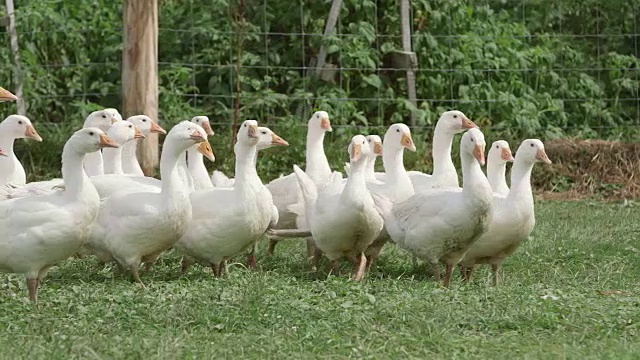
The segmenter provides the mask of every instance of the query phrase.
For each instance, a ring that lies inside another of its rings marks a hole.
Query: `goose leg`
[[[363,252],[360,255],[360,259],[355,278],[355,281],[363,281],[364,279],[367,262],[367,259]]]
[[[255,269],[257,267],[256,250],[256,245],[255,242],[252,246],[251,250],[248,255],[247,258],[247,267],[251,269]]]
[[[221,277],[221,266],[223,262],[219,263],[212,263],[211,265],[211,269],[215,277]]]
[[[135,281],[144,289],[146,289],[146,287],[144,283],[141,280],[139,275],[138,266],[137,264],[133,265],[130,265],[129,268],[130,271],[133,276]]]
[[[312,237],[308,237],[307,239],[306,237],[307,251],[307,258],[314,256],[317,249],[314,242]]]
[[[499,273],[500,269],[500,264],[492,264],[493,276],[493,285],[496,286],[498,285],[500,281],[500,277]]]
[[[463,275],[464,282],[468,282],[471,281],[473,273],[475,269],[475,265],[471,265],[473,266],[461,266],[461,271]]]
[[[28,292],[30,301],[35,304],[37,304],[38,300],[38,281],[37,277],[35,278],[28,278],[26,279]]]
[[[313,262],[312,260],[314,270],[317,270],[322,256],[322,252],[317,247],[314,251],[313,258]]]
[[[181,272],[182,274],[186,273],[191,264],[191,259],[187,256],[186,255],[182,257],[181,264]]]
[[[329,273],[331,274],[335,272],[337,270],[339,270],[340,265],[340,261],[336,259],[331,262],[331,265],[329,269]]]
[[[446,267],[444,281],[444,285],[445,287],[449,287],[453,271],[454,265],[455,264],[446,264]]]
[[[438,262],[433,262],[435,263],[431,263],[431,267],[434,277],[435,281],[438,282],[441,280],[440,271],[440,267]]]
[[[278,241],[270,238],[269,241],[268,249],[268,253],[269,255],[273,255],[276,245]]]
[[[228,273],[227,268],[227,260],[223,260],[220,264],[220,276],[222,277],[226,277]]]
[[[45,266],[45,267],[41,269],[38,273],[37,280],[38,280],[37,285],[39,290],[43,279],[47,274],[51,267],[52,266]]]

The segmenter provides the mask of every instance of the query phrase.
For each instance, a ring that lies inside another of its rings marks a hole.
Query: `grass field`
[[[387,247],[377,269],[361,284],[348,280],[349,268],[345,265],[343,276],[327,276],[326,267],[314,274],[302,260],[303,242],[280,243],[275,256],[266,257],[266,244],[261,244],[259,258],[262,271],[250,271],[234,263],[227,278],[215,280],[208,270],[194,265],[185,276],[179,276],[179,259],[176,254],[168,254],[151,274],[142,274],[149,290],[139,290],[128,278],[113,274],[108,268],[96,272],[93,259],[70,260],[51,271],[40,293],[40,306],[29,304],[22,276],[2,275],[0,326],[0,358],[8,358],[312,358],[470,358],[493,359],[530,358],[623,359],[640,357],[640,205],[545,201],[537,204],[538,224],[532,236],[504,266],[503,285],[492,288],[488,268],[478,272],[472,284],[462,284],[457,273],[450,290],[433,283],[423,267],[414,268],[408,255],[393,246]],[[620,289],[622,294],[599,294]]]

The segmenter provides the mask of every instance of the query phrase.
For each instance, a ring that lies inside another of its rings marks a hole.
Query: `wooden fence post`
[[[158,117],[158,53],[157,49],[158,35],[158,0],[124,0],[124,39],[122,76],[123,98],[123,109],[125,117],[141,114],[147,115],[156,122]],[[151,134],[138,145],[138,156],[144,173],[148,176],[153,175],[155,168],[158,164],[158,139],[157,134]]]
[[[19,53],[18,36],[16,27],[14,1],[12,0],[7,0],[5,1],[8,18],[8,31],[10,35],[10,44],[14,59],[15,67],[15,72],[14,76],[16,85],[15,94],[18,99],[16,100],[18,109],[18,114],[25,116],[26,114],[26,106],[23,94],[23,76]]]
[[[413,104],[414,107],[417,107],[417,101],[415,73],[414,70],[417,66],[417,61],[415,56],[412,52],[411,30],[410,17],[410,5],[409,0],[400,0],[400,6],[402,30],[402,40],[404,52],[412,55],[410,66],[406,71],[408,94],[409,101]],[[411,125],[412,127],[416,126],[416,111],[411,111]]]

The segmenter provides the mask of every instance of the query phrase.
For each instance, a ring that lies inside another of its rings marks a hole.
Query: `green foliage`
[[[404,69],[393,69],[390,60],[395,51],[402,50],[398,3],[391,0],[344,0],[336,32],[327,38],[322,37],[331,1],[237,0],[164,0],[160,2],[159,38],[160,118],[166,127],[200,113],[210,116],[219,135],[214,141],[218,149],[218,168],[232,170],[230,125],[246,118],[256,118],[299,146],[304,143],[304,127],[312,109],[329,110],[336,132],[328,138],[328,155],[337,169],[346,157],[345,144],[354,132],[383,133],[386,126],[395,122],[408,122],[412,110],[416,110],[419,128],[413,129],[416,139],[430,139],[432,126],[442,111],[454,108],[462,110],[496,138],[521,139],[526,137],[553,138],[569,135],[628,139],[638,135],[638,90],[640,86],[636,16],[640,9],[636,1],[566,1],[536,0],[471,2],[463,0],[412,0],[413,45],[419,65],[416,76],[418,108],[406,101],[407,87]],[[69,133],[79,125],[88,112],[100,106],[119,108],[122,48],[122,2],[91,0],[79,2],[26,0],[18,3],[17,18],[29,116],[37,123],[47,144],[19,145],[18,152],[27,161],[31,180],[56,169],[52,165]],[[270,159],[264,170],[266,179],[291,170],[289,165],[305,161],[299,147],[287,152],[286,159]],[[341,68],[331,82],[311,76],[319,48],[324,44],[328,50],[327,63]],[[7,66],[0,68],[5,87],[12,89],[11,79],[16,67]],[[8,45],[0,50],[3,63],[13,63]],[[420,156],[409,155],[408,166],[420,167]],[[15,105],[3,105],[0,110],[2,117],[15,111]]]
[[[536,205],[536,231],[504,264],[502,285],[493,288],[489,267],[480,267],[471,283],[463,284],[457,270],[449,290],[433,283],[427,266],[412,267],[410,256],[392,244],[385,247],[377,266],[361,284],[348,280],[352,266],[344,263],[340,275],[328,275],[329,261],[323,261],[318,272],[312,272],[303,255],[306,249],[304,241],[280,242],[273,257],[267,257],[265,242],[259,244],[257,272],[242,267],[243,256],[231,262],[228,278],[214,279],[208,269],[195,265],[184,275],[180,275],[180,258],[173,252],[162,257],[151,273],[141,275],[149,289],[141,291],[129,277],[96,267],[95,259],[71,259],[53,268],[42,284],[39,306],[30,305],[23,276],[2,274],[0,346],[6,359],[100,359],[190,359],[194,358],[293,359],[451,359],[547,359],[568,358],[591,359],[634,359],[640,351],[638,305],[640,298],[637,289],[640,270],[637,235],[640,219],[637,204],[570,203],[545,201]],[[622,294],[600,294],[619,290]]]

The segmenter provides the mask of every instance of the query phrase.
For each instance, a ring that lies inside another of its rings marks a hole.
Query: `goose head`
[[[121,115],[116,108],[107,108],[103,110],[107,113],[107,114],[111,116],[112,120],[112,124],[113,123],[117,121],[122,121],[123,119]]]
[[[522,161],[529,163],[534,163],[539,161],[543,162],[547,164],[551,164],[552,162],[548,157],[545,151],[544,145],[541,140],[535,139],[527,139],[522,142],[517,151],[515,158],[517,162]]]
[[[237,138],[237,142],[251,146],[256,146],[259,141],[260,136],[259,135],[258,124],[256,120],[247,120],[243,122],[238,131]]]
[[[207,142],[207,135],[205,130],[200,126],[187,120],[183,120],[172,128],[167,135],[165,142],[168,141],[176,146],[176,150],[180,152],[185,151],[196,144]]]
[[[374,158],[378,156],[381,156],[383,152],[382,139],[377,135],[367,135],[366,138],[367,142],[369,146],[372,150],[370,153],[369,157]]]
[[[8,136],[12,137],[16,139],[27,138],[33,139],[41,143],[42,139],[31,122],[27,117],[20,115],[10,115],[1,123],[2,129],[2,134]]]
[[[257,145],[257,149],[261,150],[275,146],[287,146],[290,144],[267,127],[258,127],[259,136],[259,140]]]
[[[72,135],[67,143],[70,146],[80,153],[86,154],[95,152],[105,147],[114,148],[120,147],[117,143],[103,132],[102,130],[96,127],[87,127],[77,131]]]
[[[390,126],[386,133],[384,137],[384,146],[389,148],[400,149],[405,148],[411,151],[417,151],[411,135],[411,132],[408,126],[402,123],[397,123]]]
[[[0,102],[15,101],[18,99],[17,96],[16,96],[9,91],[1,87],[0,88]]]
[[[108,130],[107,135],[117,143],[121,145],[129,141],[136,139],[144,139],[145,137],[139,129],[132,123],[126,120],[122,120],[114,123]]]
[[[482,167],[485,163],[485,155],[484,155],[486,144],[485,140],[484,135],[478,128],[472,128],[464,134],[461,139],[460,151],[462,155],[470,154],[476,159]]]
[[[507,141],[501,140],[497,141],[493,142],[489,151],[487,157],[488,162],[493,163],[498,165],[502,165],[514,160],[511,150]]]
[[[206,116],[196,116],[192,118],[191,122],[195,123],[202,127],[208,136],[211,136],[215,134],[211,127],[209,118]]]
[[[122,120],[119,114],[115,117],[111,109],[106,109],[95,111],[89,114],[86,119],[83,127],[96,127],[106,133],[111,125],[117,121]]]
[[[348,152],[350,156],[350,163],[353,165],[365,161],[368,157],[371,152],[371,149],[367,140],[365,136],[361,135],[355,135],[351,140],[348,148]]]
[[[308,129],[317,133],[323,134],[328,131],[331,132],[332,130],[331,124],[330,122],[328,113],[325,111],[316,111],[311,117],[308,122]]]
[[[161,127],[149,117],[145,115],[135,115],[128,118],[127,117],[127,121],[131,122],[134,126],[138,128],[142,134],[146,136],[152,133],[167,134],[166,130]]]
[[[447,133],[456,134],[473,128],[477,128],[477,125],[472,121],[463,113],[461,111],[453,110],[442,113],[437,123],[436,127],[446,130]]]

